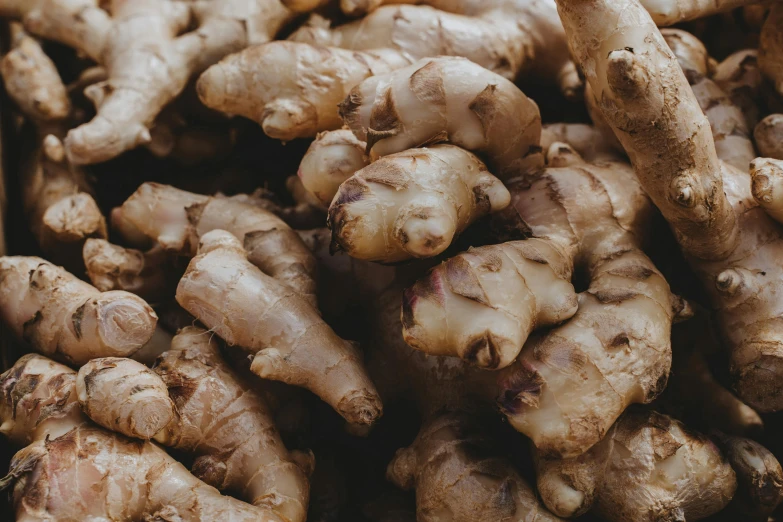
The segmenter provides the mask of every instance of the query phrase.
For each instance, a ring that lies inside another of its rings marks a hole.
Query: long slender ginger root
[[[145,301],[134,295],[123,291],[101,292],[62,269],[36,257],[7,256],[0,259],[0,317],[15,335],[43,354],[76,365],[81,365],[93,358],[109,356],[129,356],[142,347],[153,334],[158,317]]]
[[[771,9],[763,26],[761,34],[758,52],[758,64],[761,71],[765,77],[769,80],[780,95],[783,95],[783,6],[778,5],[774,5]]]
[[[83,246],[83,258],[87,273],[93,285],[101,291],[124,290],[138,295],[147,301],[155,303],[170,298],[174,291],[177,272],[169,254],[159,245],[146,252],[121,247],[100,239],[88,239]]]
[[[317,311],[296,293],[260,271],[247,260],[245,251],[234,236],[225,231],[215,230],[202,236],[198,255],[191,262],[177,289],[177,302],[231,345],[238,345],[252,357],[251,371],[263,378],[281,381],[312,390],[352,424],[371,425],[381,414],[380,400],[362,365],[356,349],[348,342],[338,337],[320,317]]]
[[[751,197],[750,176],[719,161],[708,124],[681,70],[653,22],[636,0],[579,2],[559,2],[560,11],[569,36],[570,44],[598,98],[601,109],[632,160],[639,180],[673,229],[683,251],[708,292],[720,334],[728,349],[735,388],[742,400],[759,411],[773,411],[783,408],[783,323],[780,319],[781,301],[779,287],[783,278],[783,243],[780,230]],[[664,146],[667,154],[659,154]]]
[[[59,41],[74,48],[106,68],[109,80],[89,88],[86,93],[96,106],[98,114],[93,121],[71,131],[65,141],[67,155],[73,163],[95,163],[113,158],[123,152],[151,140],[149,129],[160,111],[183,90],[191,76],[231,53],[253,44],[269,41],[294,15],[277,0],[234,0],[199,2],[181,2],[169,0],[112,0],[107,3],[108,12],[101,8],[97,0],[3,0],[0,4],[0,15],[22,20],[27,30],[39,36]],[[179,36],[190,24],[192,17],[198,28]]]
[[[338,129],[343,125],[336,107],[356,84],[367,78],[379,74],[383,74],[410,64],[412,59],[402,53],[388,49],[366,52],[356,52],[292,42],[274,42],[264,45],[256,46],[227,57],[204,72],[198,80],[197,87],[200,99],[207,107],[252,119],[261,125],[268,136],[283,140],[313,136],[322,131]]]
[[[353,257],[372,261],[395,262],[417,257],[431,257],[444,251],[456,236],[478,219],[487,214],[500,211],[508,205],[510,196],[501,181],[488,172],[484,164],[473,154],[453,145],[438,145],[428,148],[414,149],[384,157],[361,170],[341,185],[329,209],[328,224],[332,231],[333,244]]]
[[[155,440],[165,445],[198,456],[193,465],[193,474],[221,490],[235,491],[242,498],[253,504],[271,509],[287,522],[304,522],[307,512],[309,486],[305,471],[283,445],[265,400],[235,373],[223,360],[217,343],[209,332],[199,328],[189,327],[179,332],[174,338],[170,349],[159,358],[153,369],[164,381],[175,404],[178,418],[155,436]]]
[[[475,419],[463,414],[445,414],[432,419],[423,426],[416,439],[410,447],[399,450],[387,469],[387,478],[402,489],[416,489],[417,520],[421,522],[471,522],[479,520],[492,520],[536,522],[554,522],[562,519],[554,516],[541,506],[534,493],[509,462],[492,454],[496,443],[480,431]]]
[[[12,460],[8,476],[1,481],[4,487],[12,486],[16,520],[20,521],[149,520],[177,520],[193,522],[211,520],[287,522],[273,512],[220,495],[218,491],[197,479],[158,446],[148,442],[131,441],[87,422],[79,408],[75,386],[76,372],[39,355],[27,355],[0,377],[0,429],[14,444],[31,444],[16,454]]]
[[[212,229],[225,229],[234,234],[246,246],[249,260],[266,273],[300,293],[306,299],[314,304],[316,288],[316,263],[311,253],[292,229],[275,215],[258,207],[227,198],[209,197],[154,183],[145,183],[123,204],[112,220],[124,222],[123,227],[131,227],[160,244],[165,250],[191,256],[196,254],[199,238]]]
[[[754,130],[754,138],[760,153],[764,157],[783,160],[783,114],[771,114],[760,121]]]
[[[537,105],[509,81],[463,58],[455,57],[439,57],[423,60],[385,75],[376,75],[355,86],[340,107],[340,113],[345,122],[358,138],[367,143],[367,150],[373,157],[384,156],[411,148],[444,141],[486,156],[490,168],[501,180],[520,175],[543,164],[540,146],[541,120]]]
[[[581,83],[568,51],[563,31],[552,0],[503,0],[491,2],[480,0],[425,0],[418,2],[394,0],[386,4],[403,4],[418,3],[427,5],[384,5],[360,20],[332,28],[324,27],[324,21],[316,19],[293,34],[289,39],[319,45],[328,45],[355,50],[394,49],[416,59],[439,56],[462,56],[479,65],[511,80],[518,78],[523,72],[559,87],[566,96],[573,97],[580,91]]]
[[[680,422],[655,412],[629,411],[618,420],[602,441],[586,453],[576,458],[563,460],[550,460],[540,456],[537,461],[538,489],[543,501],[552,512],[563,517],[574,517],[591,510],[608,522],[649,522],[667,520],[697,520],[718,512],[729,503],[737,487],[737,480],[734,472],[716,446],[703,436],[690,432]]]
[[[131,359],[114,357],[92,359],[79,369],[76,382],[76,391],[80,405],[85,414],[98,424],[110,430],[119,432],[127,436],[148,440],[174,420],[176,413],[175,406],[169,397],[165,383],[153,372],[142,364]]]
[[[369,164],[369,159],[365,153],[366,143],[358,140],[348,128],[339,130],[320,133],[309,147],[300,164],[298,175],[305,189],[315,196],[322,204],[328,207],[343,182]]]

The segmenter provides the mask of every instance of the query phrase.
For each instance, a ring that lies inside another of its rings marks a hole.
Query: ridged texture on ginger
[[[141,363],[125,358],[110,357],[89,360],[77,373],[76,390],[79,402],[85,414],[98,424],[110,430],[119,432],[127,436],[149,440],[158,432],[175,419],[176,411],[165,384],[155,373]]]
[[[666,281],[639,246],[648,229],[652,208],[627,163],[592,164],[576,163],[566,167],[544,169],[537,178],[511,185],[513,210],[536,239],[554,243],[589,281],[589,289],[579,294],[576,314],[561,326],[530,337],[516,362],[498,374],[499,389],[498,404],[513,426],[530,437],[541,453],[563,457],[578,456],[600,440],[629,404],[650,402],[665,386],[671,363],[671,325],[676,313],[684,313],[683,303],[672,294]]]
[[[538,489],[544,503],[555,513],[570,518],[591,510],[608,522],[653,522],[665,520],[697,520],[718,512],[729,503],[737,487],[737,481],[734,471],[715,445],[704,436],[690,432],[680,422],[655,412],[627,412],[615,424],[603,440],[588,452],[574,459],[551,460],[541,457],[537,461]]]
[[[304,522],[307,513],[309,486],[305,471],[297,465],[283,444],[264,398],[234,372],[222,358],[218,344],[209,331],[190,326],[182,330],[173,338],[171,349],[159,358],[153,369],[163,379],[176,406],[179,417],[156,436],[156,440],[165,445],[197,456],[192,471],[198,477],[221,490],[235,491],[240,497],[256,505],[267,507],[289,522]]]
[[[762,157],[773,158],[779,160],[783,160],[783,114],[771,114],[760,121],[754,130],[754,135],[755,141],[760,153]]]
[[[376,74],[383,74],[410,64],[412,59],[402,53],[389,49],[366,52],[358,52],[293,42],[279,41],[260,46],[255,46],[227,57],[207,70],[199,79],[197,86],[200,99],[207,107],[252,119],[261,125],[268,136],[283,140],[313,136],[322,131],[338,129],[343,125],[336,107],[356,84]]]
[[[307,388],[320,397],[352,424],[370,425],[380,416],[382,407],[378,395],[363,366],[357,349],[336,335],[320,317],[317,311],[296,293],[260,271],[246,259],[246,253],[235,237],[224,231],[215,230],[202,236],[198,255],[191,262],[177,289],[177,302],[229,344],[241,346],[252,358],[251,371],[263,378],[272,379]]]
[[[674,230],[681,246],[708,293],[719,331],[728,349],[736,390],[743,401],[760,411],[783,410],[783,322],[780,318],[782,308],[783,248],[780,229],[752,199],[749,175],[719,161],[708,124],[680,69],[653,22],[636,0],[592,1],[580,0],[558,3],[572,48],[599,100],[602,112],[615,131],[631,159],[641,183]],[[659,154],[664,146],[667,154]]]
[[[212,520],[287,522],[270,511],[224,496],[192,475],[179,463],[157,446],[148,442],[132,441],[98,427],[84,419],[76,401],[76,371],[37,355],[27,355],[0,377],[0,430],[18,444],[32,443],[17,453],[11,461],[9,473],[0,483],[3,487],[11,487],[16,520],[78,522],[86,520],[178,520],[184,522]]]
[[[758,64],[760,69],[763,74],[771,83],[780,95],[783,95],[783,6],[776,5],[772,7],[763,26],[760,38],[758,54]]]
[[[345,122],[358,138],[367,143],[367,150],[373,157],[384,156],[411,148],[444,141],[485,156],[491,169],[501,180],[520,175],[543,165],[540,145],[541,119],[537,105],[523,94],[513,83],[463,58],[455,57],[427,58],[389,74],[373,76],[355,87],[341,105],[340,112]]]
[[[512,522],[554,522],[562,520],[548,512],[540,503],[532,489],[519,475],[510,463],[494,454],[497,443],[479,429],[476,419],[464,414],[443,414],[427,421],[411,446],[397,451],[387,470],[387,478],[397,486],[407,490],[414,489],[416,493],[417,517],[418,522],[473,522],[479,520],[500,520]]]
[[[7,256],[0,258],[0,318],[15,335],[40,353],[76,365],[81,365],[93,358],[109,356],[129,356],[142,347],[153,334],[158,317],[145,301],[134,295],[123,291],[101,292],[57,266],[37,257]]]
[[[473,154],[453,145],[436,145],[430,148],[412,149],[381,158],[358,172],[341,185],[329,209],[328,224],[332,231],[333,244],[353,257],[373,261],[396,262],[416,257],[431,257],[444,251],[451,243],[453,239],[479,218],[505,208],[509,202],[509,194],[501,181],[488,172],[484,164]]]
[[[213,229],[225,229],[243,241],[250,261],[266,273],[295,290],[311,303],[316,304],[316,262],[312,254],[296,233],[282,220],[270,212],[258,207],[228,198],[209,197],[154,183],[144,183],[122,206],[113,219],[123,222],[123,227],[131,227],[159,244],[168,251],[191,256],[196,254],[199,237]]]
[[[365,153],[366,143],[358,140],[348,128],[320,133],[308,149],[299,166],[298,175],[304,188],[318,199],[324,206],[329,206],[342,183],[369,164],[369,158]]]

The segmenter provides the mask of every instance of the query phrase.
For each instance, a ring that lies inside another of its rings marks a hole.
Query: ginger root
[[[754,130],[754,138],[759,151],[763,157],[771,158],[779,160],[783,160],[783,114],[770,114],[758,123]]]
[[[762,73],[772,84],[779,95],[783,96],[783,6],[777,5],[773,5],[762,28],[758,52],[758,66]]]
[[[382,407],[377,392],[362,366],[358,352],[350,343],[338,337],[320,317],[315,309],[292,290],[266,275],[248,261],[244,250],[236,237],[224,231],[215,230],[202,235],[198,254],[191,262],[177,289],[176,297],[179,304],[231,345],[238,345],[252,358],[251,371],[263,378],[281,381],[310,389],[351,423],[358,425],[370,425],[380,416]]]
[[[414,149],[384,157],[361,170],[341,185],[329,209],[328,224],[332,231],[333,245],[353,257],[372,261],[395,262],[417,257],[431,257],[444,251],[456,236],[480,217],[503,209],[509,204],[509,194],[501,182],[487,171],[483,163],[471,153],[452,145],[437,145],[429,148]]]
[[[121,291],[101,292],[62,269],[42,259],[33,257],[7,256],[0,258],[0,317],[15,335],[40,353],[76,365],[81,365],[96,357],[117,356],[129,356],[141,348],[154,333],[157,317],[147,303],[135,295]]]
[[[313,195],[325,206],[329,206],[342,183],[369,164],[369,159],[365,153],[366,143],[357,139],[349,129],[341,129],[319,133],[303,157],[298,171],[298,175],[304,188]]]
[[[227,198],[209,197],[154,183],[143,183],[113,216],[113,221],[123,222],[122,227],[135,229],[156,242],[168,251],[191,256],[196,254],[199,238],[210,230],[225,229],[234,234],[246,247],[250,261],[266,273],[298,292],[312,304],[316,304],[316,263],[311,253],[292,229],[275,215],[258,207]]]
[[[717,65],[712,78],[729,96],[735,106],[739,107],[745,116],[747,128],[752,129],[756,126],[761,117],[759,105],[763,77],[759,69],[756,49],[747,49],[733,53]]]

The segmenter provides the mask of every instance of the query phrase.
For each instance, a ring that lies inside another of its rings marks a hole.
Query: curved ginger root
[[[571,518],[591,510],[608,522],[649,522],[667,520],[697,520],[718,512],[729,503],[737,487],[737,480],[734,472],[714,444],[703,436],[690,432],[680,422],[654,412],[628,412],[618,420],[602,441],[585,454],[573,459],[561,460],[549,460],[540,456],[537,463],[538,490],[545,505],[559,516]]]
[[[772,158],[779,160],[783,160],[783,114],[771,114],[760,121],[754,130],[754,137],[759,151],[763,157]]]
[[[463,58],[453,57],[439,57],[423,60],[385,75],[376,75],[356,86],[341,105],[340,113],[347,125],[361,141],[366,141],[368,152],[374,157],[400,152],[410,148],[445,141],[476,153],[482,153],[487,157],[489,167],[501,179],[507,179],[542,166],[543,160],[540,147],[541,119],[537,105],[523,94],[513,83]]]
[[[198,96],[206,106],[218,110],[247,117],[259,123],[268,136],[283,140],[313,136],[322,131],[339,129],[342,124],[336,107],[352,88],[366,78],[409,65],[412,60],[402,53],[385,49],[369,52],[356,52],[292,42],[279,41],[249,48],[241,52],[227,57],[203,73],[197,83]]]
[[[478,429],[476,421],[470,416],[462,414],[445,414],[433,418],[424,425],[411,446],[397,451],[387,470],[387,478],[400,488],[416,490],[417,518],[418,522],[471,522],[479,520],[500,520],[512,522],[554,522],[562,520],[548,512],[539,502],[534,492],[507,461],[492,455],[495,443]]]
[[[0,377],[0,430],[16,444],[32,443],[13,457],[8,476],[1,481],[3,486],[12,486],[17,520],[177,520],[188,522],[212,520],[288,522],[273,512],[219,494],[217,490],[200,481],[158,446],[148,442],[131,441],[91,424],[83,417],[76,401],[75,371],[37,355],[27,355]]]
[[[575,55],[582,64],[591,64],[583,69],[600,102],[601,109],[631,158],[640,181],[673,229],[682,248],[709,295],[721,336],[727,346],[736,390],[743,401],[759,411],[774,411],[783,408],[783,324],[780,320],[783,244],[779,226],[770,219],[752,198],[749,175],[719,161],[708,125],[696,100],[686,89],[686,79],[652,21],[636,0],[598,0],[594,2],[562,1],[559,6]],[[661,144],[666,144],[667,154],[660,154]],[[618,24],[606,24],[607,20],[619,20]]]
[[[324,206],[329,206],[342,183],[369,164],[369,159],[365,153],[366,143],[358,140],[348,128],[339,130],[320,133],[309,147],[300,164],[298,174],[304,188],[318,199]]]
[[[316,304],[316,262],[312,254],[296,233],[277,216],[256,206],[228,198],[209,197],[154,183],[144,183],[122,206],[119,212],[113,214],[113,221],[121,221],[123,229],[130,226],[160,244],[165,250],[187,255],[195,255],[199,237],[211,230],[226,229],[242,241],[248,251],[248,259],[266,273],[295,290],[312,303]]]
[[[414,149],[384,157],[361,170],[342,184],[329,209],[328,224],[332,231],[332,243],[353,257],[372,261],[395,262],[417,257],[430,257],[444,251],[458,234],[482,216],[506,208],[510,196],[501,182],[487,171],[483,163],[473,154],[452,145],[437,145],[430,148]]]
[[[180,331],[174,338],[170,349],[159,358],[153,369],[164,381],[175,404],[178,418],[155,436],[155,440],[165,445],[198,456],[193,465],[193,474],[221,490],[235,491],[252,504],[269,508],[288,522],[304,522],[307,513],[309,486],[305,471],[298,465],[281,440],[265,400],[235,373],[222,358],[217,343],[209,332],[199,328],[189,327]]]
[[[315,309],[290,289],[267,276],[247,261],[245,252],[238,240],[228,232],[215,230],[202,236],[198,255],[191,262],[178,287],[176,297],[181,306],[232,345],[240,345],[252,358],[251,371],[263,378],[281,381],[309,389],[329,404],[349,422],[360,425],[371,425],[381,415],[381,403],[374,386],[367,376],[356,350],[350,343],[338,337],[320,317]]]
[[[758,3],[760,0],[640,0],[641,5],[646,9],[654,22],[659,26],[667,26],[682,22],[729,11],[741,7]]]
[[[62,269],[36,257],[7,256],[0,258],[0,318],[21,339],[43,354],[80,366],[93,358],[107,356],[129,356],[141,348],[154,333],[157,317],[149,305],[137,296],[123,291],[101,292]]]

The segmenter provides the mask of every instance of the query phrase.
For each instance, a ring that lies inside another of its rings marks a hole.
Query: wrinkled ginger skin
[[[387,49],[367,52],[358,52],[285,41],[276,41],[264,45],[251,47],[241,52],[228,56],[204,72],[196,83],[199,97],[206,106],[216,110],[246,117],[260,124],[268,136],[286,141],[301,137],[311,137],[322,131],[338,129],[343,126],[336,108],[354,86],[370,76],[386,73],[410,64],[411,59],[399,52]]]
[[[602,101],[601,108],[631,158],[640,181],[674,230],[681,246],[708,293],[719,332],[728,349],[735,389],[742,400],[759,412],[783,410],[783,396],[780,392],[783,373],[783,323],[781,319],[780,281],[783,276],[783,243],[777,223],[772,222],[752,198],[749,175],[718,160],[707,124],[696,101],[687,88],[685,79],[649,17],[635,1],[578,0],[559,4],[575,55],[585,67],[586,77]],[[659,154],[663,146],[668,154]]]
[[[153,334],[158,317],[147,303],[135,295],[123,291],[101,292],[62,269],[37,257],[7,256],[0,259],[0,317],[15,335],[40,353],[76,365],[81,365],[93,358],[107,356],[129,356],[142,347]]]
[[[463,58],[455,57],[439,57],[420,61],[386,75],[375,75],[354,88],[339,109],[345,122],[358,138],[367,143],[368,151],[374,158],[433,143],[445,141],[476,153],[484,153],[492,170],[501,180],[520,175],[543,165],[540,145],[541,119],[537,105],[523,94],[513,83]]]
[[[93,359],[80,368],[77,374],[76,391],[80,405],[85,414],[98,424],[112,431],[118,432],[130,437],[148,440],[172,421],[176,415],[174,403],[170,399],[165,383],[153,372],[141,363],[125,358],[109,357]]]
[[[75,385],[76,371],[38,355],[26,355],[0,377],[0,430],[16,444],[33,443],[14,455],[5,482],[13,484],[13,501],[17,520],[79,522],[86,520],[141,520],[172,519],[190,522],[213,520],[287,522],[273,513],[224,496],[192,475],[179,463],[153,443],[130,440],[89,423],[78,407]]]
[[[481,217],[505,208],[509,202],[509,194],[501,181],[489,173],[485,165],[473,154],[453,145],[436,145],[430,148],[412,149],[381,158],[358,172],[341,185],[329,209],[328,224],[332,231],[333,244],[353,257],[367,261],[397,262],[412,258],[432,257],[444,251],[456,236]]]
[[[783,114],[770,114],[758,123],[754,130],[754,135],[755,141],[760,153],[763,157],[783,160]]]
[[[761,32],[758,53],[758,64],[762,73],[771,83],[780,95],[783,95],[783,6],[777,4],[772,6],[770,12],[765,21]]]
[[[540,453],[561,458],[578,456],[601,440],[614,422],[629,405],[651,402],[665,387],[671,364],[671,326],[675,315],[688,313],[682,302],[672,294],[666,281],[639,245],[650,225],[652,206],[626,163],[592,164],[576,163],[569,167],[545,169],[538,178],[510,185],[512,204],[509,208],[529,227],[529,235],[555,243],[572,258],[576,269],[587,276],[590,287],[579,295],[577,313],[561,326],[532,336],[513,365],[506,368],[498,375],[498,404],[512,426],[531,438]]]
[[[369,159],[365,153],[366,143],[357,139],[349,129],[341,129],[319,133],[303,157],[298,170],[298,175],[304,188],[322,204],[328,207],[332,201],[341,184],[360,170],[369,164]]]
[[[235,491],[248,502],[271,509],[288,522],[304,522],[308,508],[309,486],[304,470],[297,465],[283,444],[265,400],[235,373],[222,358],[217,342],[208,331],[194,327],[182,329],[174,338],[170,349],[159,358],[153,369],[164,381],[175,404],[179,417],[154,438],[166,446],[197,455],[192,471],[199,478],[221,490]]]
[[[548,512],[540,503],[532,489],[519,475],[510,463],[493,455],[496,442],[479,430],[476,420],[464,414],[442,414],[425,423],[412,445],[398,451],[387,469],[387,478],[397,486],[407,490],[414,489],[416,493],[417,517],[418,522],[473,522],[477,520],[519,522],[554,522],[562,520]]]
[[[627,412],[619,419],[601,442],[580,457],[564,460],[551,460],[541,457],[537,459],[537,483],[542,500],[554,513],[564,517],[575,517],[590,510],[608,522],[644,522],[697,520],[718,512],[729,503],[737,487],[737,480],[734,472],[716,446],[706,437],[689,431],[680,422],[655,412]]]
[[[160,244],[165,250],[190,256],[195,255],[199,238],[210,230],[225,229],[235,235],[247,248],[250,261],[266,273],[295,290],[312,303],[316,303],[316,276],[317,264],[312,254],[296,233],[282,220],[270,212],[256,206],[227,198],[211,197],[200,195],[157,183],[144,183],[122,206],[120,211],[113,218],[123,222],[124,227],[130,226]]]
[[[239,345],[252,358],[251,371],[263,378],[281,381],[309,389],[331,406],[349,422],[358,425],[370,425],[382,414],[380,399],[361,362],[359,354],[351,344],[337,336],[321,318],[316,310],[296,293],[263,273],[247,261],[244,249],[235,237],[225,231],[215,230],[202,236],[198,254],[191,262],[177,289],[176,297],[179,304],[232,346]]]

